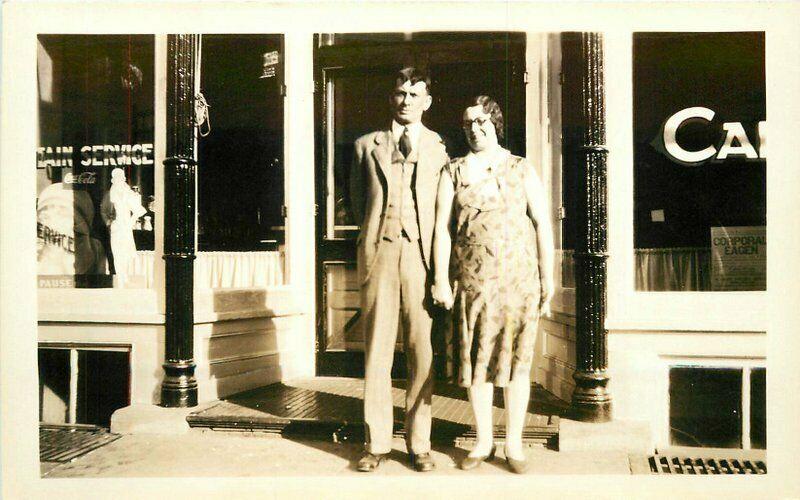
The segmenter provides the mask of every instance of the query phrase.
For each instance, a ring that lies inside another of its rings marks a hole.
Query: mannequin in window
[[[125,286],[130,269],[130,265],[136,254],[136,247],[133,235],[133,231],[136,221],[146,213],[146,209],[141,205],[141,196],[131,188],[126,181],[125,174],[121,168],[115,168],[111,175],[111,187],[103,201],[102,210],[103,219],[109,228],[111,249],[116,277],[116,286],[121,288]]]

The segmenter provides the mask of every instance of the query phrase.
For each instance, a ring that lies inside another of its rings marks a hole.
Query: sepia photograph
[[[286,496],[335,497],[383,491],[382,480],[399,484],[396,494],[435,484],[450,495],[471,485],[528,496],[545,484],[547,493],[566,496],[679,479],[688,496],[711,495],[707,476],[760,476],[720,485],[745,496],[767,486],[791,497],[798,484],[781,487],[772,460],[786,461],[781,394],[794,375],[787,374],[792,326],[790,276],[781,270],[792,250],[783,232],[798,174],[791,173],[786,105],[773,122],[773,98],[796,108],[797,64],[783,63],[784,80],[775,80],[776,41],[798,36],[772,12],[750,21],[743,3],[727,21],[710,20],[723,6],[699,6],[700,20],[684,23],[660,19],[643,4],[627,6],[644,21],[630,26],[599,5],[597,23],[574,4],[549,21],[534,15],[514,17],[509,2],[479,5],[432,4],[425,20],[414,24],[390,17],[399,5],[235,4],[224,5],[154,4],[166,17],[151,28],[141,20],[90,30],[91,22],[135,12],[135,2],[100,13],[76,4],[66,23],[21,24],[33,15],[67,11],[65,6],[10,3],[3,13],[3,234],[3,285],[3,333],[3,473],[15,494],[39,498],[67,486],[69,498],[98,496],[81,479],[203,479],[192,487],[215,496],[249,496],[237,478],[286,480]],[[25,429],[24,459],[15,464],[33,486],[8,476],[12,429]],[[175,483],[129,488],[123,494],[139,498],[182,491]],[[24,407],[9,408],[11,380],[23,380]],[[346,19],[322,20],[333,12],[378,20],[373,27]],[[545,12],[548,5],[519,4],[520,12]],[[503,11],[481,26],[481,8]],[[287,24],[278,21],[302,14],[321,17]],[[197,25],[181,19],[196,9]],[[671,496],[666,481],[655,496]],[[269,480],[250,493],[269,492]],[[678,20],[688,6],[674,6]]]

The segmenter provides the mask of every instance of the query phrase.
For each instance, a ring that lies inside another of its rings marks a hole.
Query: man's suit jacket
[[[393,185],[389,182],[392,165],[392,156],[395,146],[391,130],[383,130],[364,135],[355,142],[354,160],[350,175],[350,189],[351,203],[356,223],[361,225],[357,248],[359,277],[362,284],[368,280],[375,260],[384,242],[383,238],[386,228],[384,224],[388,201],[393,193],[387,192]],[[417,164],[412,180],[412,189],[415,201],[424,263],[427,269],[431,270],[431,255],[438,181],[442,171],[449,161],[442,139],[439,135],[423,126],[420,131],[419,142],[417,146]]]

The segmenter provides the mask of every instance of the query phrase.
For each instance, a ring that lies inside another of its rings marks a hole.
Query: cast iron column
[[[607,333],[604,326],[605,314],[607,227],[606,160],[608,152],[606,145],[604,95],[603,40],[601,33],[582,33],[581,38],[583,67],[582,86],[582,98],[584,137],[578,184],[577,230],[575,251],[576,295],[576,343],[577,367],[574,377],[576,385],[572,398],[572,415],[578,420],[598,422],[611,420],[611,398],[607,388],[609,378],[607,374]]]
[[[198,35],[168,35],[166,158],[164,162],[165,179],[164,230],[165,288],[166,308],[164,377],[161,390],[161,405],[167,407],[191,407],[197,405],[197,385],[194,375],[195,365],[193,357],[193,265],[195,257],[195,193],[196,171],[194,106],[195,97],[195,71]]]

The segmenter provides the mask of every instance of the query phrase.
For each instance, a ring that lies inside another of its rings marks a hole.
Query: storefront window
[[[36,161],[37,177],[37,237],[38,283],[40,288],[96,288],[115,287],[144,288],[150,286],[152,279],[151,266],[154,243],[154,127],[154,37],[139,35],[41,35],[38,40],[38,88],[39,136]]]
[[[201,252],[222,251],[234,252],[279,251],[285,240],[284,207],[283,135],[284,110],[282,35],[238,35],[202,35],[201,70],[201,91],[208,105],[209,120],[200,126],[198,144],[198,248]]]
[[[636,289],[648,291],[709,291],[766,290],[766,131],[764,45],[764,33],[736,32],[732,33],[634,33],[633,43],[634,193],[634,229]]]

